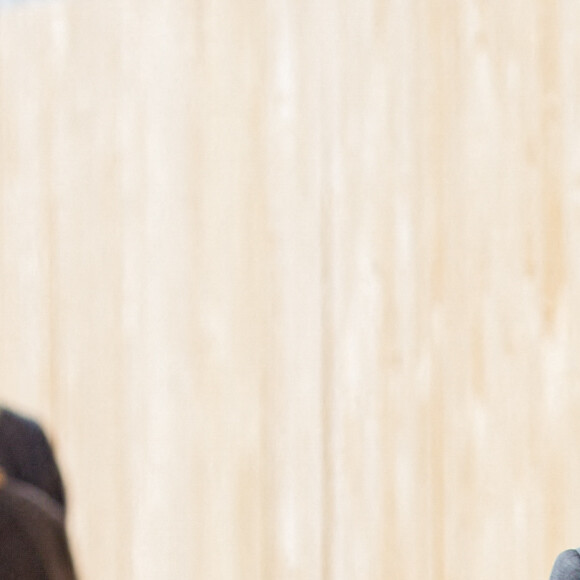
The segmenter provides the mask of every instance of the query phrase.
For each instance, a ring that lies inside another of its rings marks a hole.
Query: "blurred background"
[[[41,421],[54,444],[70,496],[68,526],[76,562],[84,580],[246,579],[299,580],[522,580],[547,578],[558,551],[580,545],[580,151],[580,4],[572,0],[31,0],[0,2],[0,399]]]

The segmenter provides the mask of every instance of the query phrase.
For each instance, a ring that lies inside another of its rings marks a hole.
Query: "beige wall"
[[[0,12],[0,398],[40,418],[53,438],[68,484],[71,503],[69,526],[77,561],[84,580],[246,579],[299,580],[522,580],[546,578],[557,551],[580,544],[580,146],[580,6],[575,0],[116,0],[31,0]]]

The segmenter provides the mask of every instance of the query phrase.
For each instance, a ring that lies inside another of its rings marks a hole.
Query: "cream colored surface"
[[[53,440],[70,490],[69,526],[76,559],[84,580],[248,579],[295,580],[524,580],[547,577],[557,552],[580,544],[580,146],[580,6],[574,0],[436,0],[164,0],[36,0],[5,8],[0,12],[0,394],[4,400],[42,419]]]

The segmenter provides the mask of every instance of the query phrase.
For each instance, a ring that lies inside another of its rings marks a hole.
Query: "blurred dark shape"
[[[0,406],[0,580],[75,580],[75,574],[65,530],[65,495],[63,483],[52,449],[42,429],[35,421]]]
[[[0,408],[0,465],[9,477],[31,484],[46,493],[58,503],[65,510],[65,494],[62,479],[51,447],[41,427],[33,420],[22,416],[4,408]]]
[[[75,580],[74,568],[66,536],[62,507],[51,498],[33,486],[10,478],[0,471],[0,580]]]

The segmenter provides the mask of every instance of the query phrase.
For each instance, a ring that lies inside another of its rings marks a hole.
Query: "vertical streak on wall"
[[[545,373],[543,379],[544,405],[535,407],[538,415],[548,412],[555,413],[557,407],[556,399],[565,399],[566,393],[561,390],[565,385],[561,380],[562,363],[558,361],[557,351],[563,354],[562,336],[567,326],[566,305],[562,300],[565,287],[565,249],[563,207],[563,161],[564,157],[562,117],[561,72],[561,49],[562,35],[560,15],[560,2],[539,1],[538,5],[539,39],[538,73],[540,86],[539,97],[540,172],[542,245],[541,254],[541,307],[544,316],[543,349],[543,365]],[[564,464],[561,452],[546,454],[545,496],[544,533],[548,538],[557,533],[565,510],[565,499],[561,493]],[[566,444],[567,438],[559,440],[557,432],[550,439],[552,449]],[[545,542],[546,559],[550,559],[556,547]]]
[[[561,90],[560,84],[561,50],[560,2],[539,1],[539,20],[540,24],[539,65],[541,92],[540,112],[541,116],[540,132],[541,136],[541,180],[543,224],[543,251],[542,294],[545,322],[550,331],[558,310],[564,283],[564,248],[562,214],[562,170],[563,148],[561,119],[562,115]]]
[[[331,367],[327,376],[329,413],[327,443],[329,449],[328,482],[330,525],[327,576],[335,580],[358,578],[368,580],[383,578],[392,565],[389,561],[387,536],[385,481],[395,470],[387,458],[390,441],[397,439],[397,468],[402,481],[413,465],[408,453],[410,446],[396,431],[405,420],[393,413],[393,436],[384,437],[383,422],[391,388],[396,402],[404,389],[403,357],[394,337],[399,330],[404,337],[406,330],[405,313],[397,312],[395,296],[405,283],[395,287],[395,258],[393,226],[398,201],[406,201],[405,167],[407,126],[405,120],[406,99],[400,99],[400,86],[406,84],[409,52],[406,34],[393,41],[387,40],[389,24],[406,11],[392,3],[379,13],[383,16],[380,26],[374,22],[375,6],[374,2],[330,2],[326,12],[326,44],[324,82],[326,161],[324,165],[327,217],[325,252],[327,284],[330,288],[331,306],[326,324],[332,345],[328,351]],[[388,337],[389,348],[385,349],[380,337]],[[403,228],[410,226],[405,215]],[[389,146],[390,137],[397,143]]]
[[[335,210],[334,199],[338,185],[336,181],[339,161],[337,157],[338,136],[335,130],[338,124],[337,92],[339,60],[338,25],[336,2],[321,2],[321,19],[324,15],[326,25],[321,31],[320,49],[322,65],[320,69],[319,91],[321,123],[321,213],[320,234],[322,293],[321,316],[321,399],[322,409],[321,422],[323,437],[322,451],[323,483],[322,525],[323,529],[321,569],[321,580],[332,580],[337,577],[334,566],[335,534],[336,530],[334,481],[335,467],[334,459],[336,422],[335,417],[334,385],[335,381],[334,364],[335,355],[334,338],[336,330],[334,289],[336,276],[334,254],[336,235]]]
[[[576,298],[579,284],[580,264],[577,258],[580,245],[580,150],[578,137],[580,133],[580,110],[578,106],[578,96],[580,92],[580,38],[577,27],[580,20],[580,4],[573,0],[560,1],[560,25],[562,29],[560,35],[559,60],[561,68],[561,96],[563,109],[561,118],[563,149],[562,189],[564,206],[563,213],[563,237],[566,243],[565,263],[566,285],[569,290],[566,294],[566,355],[568,367],[568,387],[565,416],[571,427],[566,430],[566,440],[577,440],[579,435],[578,410],[580,406],[580,358],[577,353],[580,336],[580,303]],[[559,535],[551,534],[549,539],[555,546],[542,560],[550,562],[561,546],[576,545],[580,518],[580,504],[575,501],[566,501],[558,522]],[[568,456],[562,458],[566,469],[563,483],[564,497],[573,498],[577,492],[577,483],[580,478],[580,461],[577,454],[573,452],[573,461],[568,461]]]
[[[3,326],[6,315],[6,298],[7,284],[3,282],[7,279],[6,262],[3,256],[2,248],[4,248],[7,235],[4,206],[8,183],[6,168],[8,164],[8,138],[6,126],[2,113],[6,110],[8,98],[6,91],[7,80],[5,77],[6,66],[4,60],[6,57],[8,45],[5,40],[4,28],[0,20],[0,189],[0,255],[2,258],[0,261],[0,293],[0,324]],[[8,353],[4,331],[0,336],[0,371],[4,376],[5,370],[4,361]]]
[[[124,506],[126,540],[124,544],[124,557],[118,578],[139,579],[142,555],[140,543],[140,533],[142,490],[145,468],[143,442],[145,396],[143,390],[146,383],[143,350],[143,297],[146,284],[146,264],[142,257],[145,236],[143,227],[145,208],[144,199],[145,182],[142,169],[144,153],[143,116],[143,101],[140,97],[141,80],[139,59],[142,40],[141,24],[143,7],[141,3],[125,2],[116,10],[120,28],[120,84],[118,108],[115,120],[120,151],[119,172],[120,191],[119,200],[122,227],[121,236],[121,292],[120,303],[121,313],[120,330],[122,350],[122,367],[120,375],[123,387],[119,405],[125,413],[121,429],[121,438],[130,450],[122,468],[125,475],[125,489],[126,496]]]
[[[58,357],[58,345],[59,329],[56,302],[56,296],[58,281],[56,262],[57,225],[56,220],[56,200],[51,186],[54,181],[50,180],[47,184],[45,211],[47,226],[47,244],[48,262],[47,266],[48,272],[48,286],[46,300],[49,320],[48,339],[48,361],[49,365],[48,376],[48,411],[52,425],[57,425],[63,421],[59,408],[58,369],[57,365]]]
[[[8,179],[7,181],[6,169],[8,158],[7,152],[8,148],[6,125],[3,121],[3,117],[2,112],[6,110],[6,106],[7,96],[5,88],[7,81],[4,74],[6,69],[4,62],[4,58],[7,51],[7,45],[5,42],[4,28],[0,20],[0,189],[0,256],[2,256],[1,249],[5,246],[6,229],[5,222],[4,199],[6,195]],[[3,282],[0,286],[0,323],[3,323],[6,313],[6,291],[7,285]],[[0,335],[0,372],[5,373],[3,361],[7,354],[4,334]],[[0,280],[4,281],[6,277],[5,259],[0,259]]]
[[[322,454],[323,482],[322,527],[323,527],[321,580],[333,580],[333,540],[335,527],[334,523],[333,456],[334,413],[333,380],[334,375],[333,366],[334,353],[332,336],[334,327],[333,272],[332,252],[334,235],[334,213],[332,199],[332,187],[327,181],[321,192],[322,199],[321,206],[320,246],[322,255],[321,271],[322,275],[321,340],[322,347],[321,352],[321,424],[323,436]]]
[[[430,440],[428,453],[430,466],[429,485],[431,492],[431,543],[429,553],[432,567],[430,573],[431,580],[447,580],[446,543],[446,447],[446,400],[453,394],[449,391],[455,387],[452,381],[447,380],[448,374],[445,363],[448,334],[453,331],[451,310],[454,302],[449,292],[450,286],[449,244],[454,224],[449,218],[449,193],[450,185],[448,168],[453,118],[452,102],[454,73],[451,56],[453,33],[450,23],[453,9],[452,2],[440,0],[436,2],[423,2],[427,15],[426,25],[427,33],[423,50],[423,66],[426,67],[423,109],[427,133],[423,135],[425,149],[421,189],[424,197],[423,209],[427,229],[424,233],[424,244],[431,249],[427,252],[430,275],[429,346],[433,360],[429,407]]]
[[[250,51],[251,66],[246,65],[247,121],[248,141],[243,162],[248,168],[243,188],[247,217],[244,222],[245,231],[244,236],[249,242],[245,257],[246,290],[238,323],[247,327],[249,333],[243,338],[252,345],[248,350],[246,366],[255,394],[255,415],[249,416],[250,426],[255,432],[255,462],[251,462],[253,455],[248,453],[246,459],[239,467],[237,497],[237,518],[238,536],[245,536],[238,547],[239,579],[260,580],[265,578],[263,571],[267,555],[264,551],[264,541],[266,537],[265,516],[268,509],[265,480],[267,469],[265,458],[266,439],[272,436],[267,430],[266,413],[270,412],[266,404],[268,387],[276,383],[272,369],[273,361],[277,359],[277,347],[272,326],[273,294],[272,281],[274,258],[268,218],[267,160],[265,107],[268,57],[266,8],[264,0],[252,0],[243,15],[245,35],[243,39]]]
[[[55,190],[54,167],[56,155],[55,140],[59,127],[55,119],[59,110],[59,102],[63,100],[62,85],[67,60],[66,47],[66,39],[68,23],[68,13],[63,5],[53,7],[50,13],[49,26],[52,38],[53,49],[51,53],[54,70],[52,75],[55,88],[50,92],[49,107],[54,112],[45,119],[48,145],[45,152],[47,166],[48,178],[44,184],[45,196],[44,212],[46,217],[46,242],[48,282],[46,296],[46,305],[48,317],[48,398],[48,408],[51,424],[55,426],[63,423],[65,419],[59,400],[58,344],[60,331],[58,322],[57,301],[58,280],[57,259],[57,247],[58,237],[57,224],[58,196]],[[60,435],[56,429],[55,436]]]
[[[321,559],[322,468],[320,458],[322,452],[320,363],[321,337],[321,275],[319,174],[320,170],[319,69],[316,18],[318,7],[308,2],[279,2],[267,2],[268,42],[267,90],[265,111],[267,216],[269,234],[271,291],[268,322],[273,341],[267,379],[268,383],[262,403],[265,411],[263,454],[264,493],[263,578],[308,579],[319,571]]]
[[[424,240],[420,237],[423,230],[418,220],[423,199],[429,193],[420,191],[422,158],[417,142],[424,122],[421,107],[421,46],[425,13],[419,1],[395,0],[386,5],[378,0],[382,12],[374,22],[376,38],[371,54],[386,55],[376,60],[378,69],[370,78],[376,82],[366,99],[384,100],[382,108],[370,109],[367,124],[377,129],[363,140],[368,157],[371,149],[381,161],[375,172],[377,194],[374,206],[381,218],[378,222],[381,250],[378,256],[382,320],[379,341],[382,350],[376,379],[381,409],[381,486],[386,506],[381,541],[390,548],[384,552],[378,578],[427,578],[429,570],[428,541],[430,537],[429,492],[424,484],[429,473],[425,447],[429,434],[424,417],[429,392],[430,360],[428,334],[421,325],[430,309],[423,299],[423,288],[429,287],[424,281]],[[426,525],[420,530],[415,529],[412,523],[422,517]],[[416,545],[424,545],[424,557],[417,558]],[[381,69],[385,71],[384,78],[379,81]],[[366,165],[363,175],[371,173]]]

